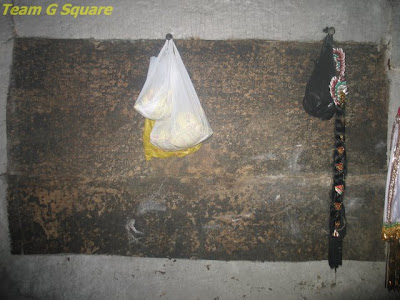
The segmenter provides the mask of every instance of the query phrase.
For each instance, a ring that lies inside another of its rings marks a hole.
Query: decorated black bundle
[[[333,162],[333,179],[329,220],[329,245],[328,260],[331,268],[338,268],[342,263],[343,243],[343,239],[346,233],[346,225],[345,210],[343,201],[345,188],[345,179],[347,171],[347,165],[345,145],[345,106],[347,91],[347,85],[345,77],[345,54],[341,48],[334,48],[333,35],[335,31],[333,27],[329,28],[328,27],[323,30],[327,33],[320,54],[306,87],[305,95],[303,99],[303,106],[305,110],[309,115],[325,120],[331,119],[334,115],[336,116],[334,129],[335,143]]]
[[[306,112],[310,115],[324,120],[328,120],[332,118],[336,110],[335,106],[329,91],[329,86],[331,79],[335,74],[335,66],[333,54],[333,34],[331,30],[326,36],[318,59],[316,60],[314,68],[306,86],[305,95],[303,99],[303,106]]]

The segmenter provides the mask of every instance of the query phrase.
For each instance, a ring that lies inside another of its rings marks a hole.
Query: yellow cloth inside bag
[[[166,151],[159,148],[150,143],[150,134],[155,123],[155,121],[146,118],[145,121],[143,135],[143,141],[145,157],[147,161],[151,160],[153,157],[156,158],[180,157],[183,157],[187,155],[195,152],[201,148],[201,143],[189,148],[183,150],[175,151]]]

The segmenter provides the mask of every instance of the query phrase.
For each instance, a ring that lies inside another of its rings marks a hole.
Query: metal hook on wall
[[[324,32],[330,35],[333,35],[335,32],[335,28],[333,27],[328,27],[328,26],[324,28],[323,31]]]
[[[173,38],[172,34],[168,33],[166,36],[166,40],[169,41],[173,39]],[[172,48],[174,54],[175,54],[175,50],[176,49]]]

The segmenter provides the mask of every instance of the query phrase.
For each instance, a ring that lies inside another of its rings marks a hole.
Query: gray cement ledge
[[[296,263],[278,262],[257,262],[233,261],[225,262],[219,261],[117,257],[112,256],[59,255],[57,256],[31,256],[9,257],[6,269],[0,281],[4,284],[2,293],[8,292],[9,299],[175,299],[220,299],[380,299],[395,299],[398,295],[385,289],[384,284],[385,262],[367,262],[347,261],[335,272],[330,269],[326,261]]]
[[[197,38],[210,40],[231,39],[258,39],[296,41],[320,41],[323,36],[321,29],[326,26],[335,26],[336,30],[335,40],[340,41],[350,41],[379,43],[383,40],[387,40],[390,24],[390,3],[386,0],[354,0],[350,1],[342,0],[333,1],[327,0],[289,1],[271,0],[267,1],[253,0],[249,1],[235,0],[214,1],[196,0],[146,1],[116,0],[93,0],[85,5],[105,5],[114,7],[112,15],[85,16],[60,15],[67,1],[44,0],[33,4],[42,6],[42,11],[40,15],[22,16],[14,16],[17,34],[22,37],[66,38],[125,39],[161,39],[169,32],[179,39]],[[46,11],[47,7],[54,3],[58,4],[56,15],[48,15]],[[22,6],[34,5],[28,0],[20,0],[16,4]]]

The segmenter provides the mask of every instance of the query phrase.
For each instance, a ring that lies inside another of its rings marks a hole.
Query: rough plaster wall
[[[6,123],[6,106],[10,75],[10,70],[12,62],[12,50],[13,46],[12,33],[12,23],[10,18],[3,17],[5,18],[0,18],[0,37],[0,238],[3,242],[0,243],[0,256],[9,252],[8,231],[7,213],[6,204],[4,198],[7,188],[6,176],[7,168],[7,146]]]
[[[6,266],[10,253],[10,248],[8,224],[7,209],[5,198],[7,191],[7,181],[6,177],[7,165],[7,153],[6,116],[6,105],[10,74],[10,70],[12,62],[12,50],[13,46],[12,33],[12,27],[11,18],[0,17],[0,45],[0,282],[0,294],[1,296],[8,287],[8,275],[6,270]]]
[[[65,256],[10,257],[5,202],[6,185],[0,186],[0,258],[1,276],[7,268],[8,273],[1,282],[5,284],[10,280],[11,294],[15,299],[48,298],[50,294],[55,298],[87,299],[93,297],[97,299],[106,299],[117,296],[122,299],[131,299],[138,295],[148,299],[158,298],[162,296],[166,299],[187,299],[188,294],[200,299],[209,299],[220,295],[219,299],[227,299],[226,295],[230,295],[229,299],[238,299],[242,297],[242,291],[249,289],[248,298],[255,299],[296,299],[300,297],[310,299],[336,299],[340,297],[344,299],[395,299],[397,295],[385,293],[383,285],[384,263],[346,262],[337,274],[336,282],[334,273],[327,269],[326,261],[310,263],[261,263],[222,263],[213,275],[198,270],[206,269],[209,264],[204,261],[182,261],[182,267],[177,270],[168,264],[168,260],[150,259],[121,259],[117,262],[110,257],[100,256],[81,256],[68,260]],[[368,1],[375,7],[372,11],[365,1],[352,1],[354,14],[350,16],[353,26],[348,28],[343,21],[345,30],[340,30],[337,24],[341,21],[338,7],[334,3],[326,14],[321,14],[321,1],[302,3],[298,19],[308,23],[304,26],[291,27],[278,9],[273,8],[272,3],[280,7],[280,1],[269,2],[264,5],[270,8],[270,15],[287,30],[277,31],[270,20],[244,18],[242,7],[247,7],[239,4],[233,7],[237,9],[236,17],[242,18],[240,27],[235,19],[231,24],[242,31],[241,35],[229,28],[221,27],[219,20],[224,13],[216,10],[203,15],[202,38],[210,39],[213,31],[221,38],[248,38],[251,33],[243,31],[243,22],[263,24],[270,21],[273,26],[255,26],[261,31],[266,33],[264,39],[273,38],[273,30],[277,39],[288,39],[301,40],[300,35],[306,40],[320,41],[320,27],[334,24],[338,30],[336,38],[343,41],[349,40],[367,42],[378,42],[386,39],[388,18],[386,1]],[[132,5],[130,1],[115,1],[122,11],[127,11],[128,18],[116,18],[98,21],[85,19],[78,20],[56,18],[16,17],[19,35],[27,37],[34,36],[61,38],[159,38],[169,31],[180,37],[188,37],[199,35],[198,23],[182,9],[181,18],[185,19],[191,30],[184,35],[174,28],[164,28],[158,17],[154,18],[140,10],[128,13]],[[0,104],[5,105],[10,68],[11,62],[12,42],[6,42],[12,36],[11,23],[7,17],[0,16],[0,58],[2,62],[0,72],[1,79]],[[391,81],[391,110],[395,111],[400,103],[400,75],[398,70],[389,73]],[[253,281],[244,284],[231,278],[230,274],[252,275]],[[5,148],[4,121],[1,122],[0,149]],[[149,24],[147,31],[138,35],[137,26],[144,23]],[[136,281],[127,281],[133,275],[129,273],[135,266],[137,270]],[[286,1],[282,3],[296,6],[299,1]],[[146,11],[151,8],[143,1],[140,6]],[[339,7],[347,6],[347,1],[339,1]],[[164,271],[172,271],[169,276],[161,277]],[[221,31],[228,32],[231,36],[221,36]],[[160,12],[168,11],[168,7],[161,7]],[[264,15],[262,8],[261,13],[255,13],[255,17]],[[399,57],[399,49],[392,49],[392,54],[396,52]],[[273,289],[275,295],[268,294],[269,288]],[[359,23],[358,16],[364,16],[363,21]],[[66,261],[70,261],[70,267],[65,268]],[[126,291],[125,295],[117,294],[119,291]],[[0,157],[5,158],[6,154],[2,152]],[[268,281],[271,285],[261,285]],[[393,32],[399,37],[398,30]],[[96,265],[100,268],[88,268]],[[319,14],[312,14],[315,9]],[[262,279],[261,283],[254,278]],[[136,23],[135,18],[142,21]],[[204,1],[198,6],[203,7]],[[329,16],[335,16],[326,21]],[[161,279],[154,276],[159,274]]]
[[[390,100],[388,116],[388,152],[390,145],[390,137],[393,123],[399,107],[400,107],[400,29],[400,1],[396,0],[395,1],[391,1],[392,5],[391,18],[391,37],[389,45],[389,49],[388,58],[390,58],[390,62],[391,70],[388,71],[388,77],[390,81]]]
[[[396,0],[395,1],[391,1],[392,8],[391,15],[392,13],[391,20],[391,47],[393,51],[391,51],[391,66],[397,70],[399,70],[400,68],[400,29],[399,31],[400,25],[400,1]]]

